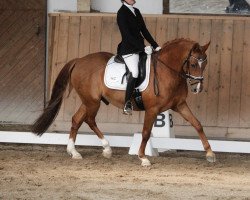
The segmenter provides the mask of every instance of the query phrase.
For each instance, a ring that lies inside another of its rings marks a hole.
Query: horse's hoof
[[[212,152],[208,152],[206,156],[207,161],[211,163],[217,162],[216,161],[216,157],[214,153]]]
[[[72,155],[72,159],[82,159],[82,157],[80,153],[76,153]]]
[[[151,162],[146,158],[140,158],[141,162],[141,166],[146,167],[147,167],[151,166]]]
[[[102,154],[105,158],[109,158],[108,159],[112,157],[112,150],[110,149],[104,149]]]

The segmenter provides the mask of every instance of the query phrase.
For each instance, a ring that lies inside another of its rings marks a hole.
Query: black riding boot
[[[132,74],[129,75],[131,76],[129,76],[126,90],[125,99],[125,103],[123,111],[124,114],[128,115],[132,115],[132,111],[133,109],[131,99],[133,91],[135,86],[136,78],[133,78]]]

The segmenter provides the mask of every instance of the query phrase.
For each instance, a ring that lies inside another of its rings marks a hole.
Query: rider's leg
[[[124,55],[123,58],[126,64],[129,69],[130,73],[127,84],[126,92],[125,97],[125,103],[123,111],[124,111],[124,114],[128,114],[128,115],[132,114],[132,106],[131,99],[132,95],[135,85],[136,79],[138,76],[138,68],[139,58],[139,54],[130,54],[128,55]]]
[[[131,73],[130,72],[128,80],[127,85],[125,96],[125,103],[123,111],[124,111],[124,114],[131,115],[132,113],[133,108],[132,106],[131,99],[135,85],[136,78],[133,77]]]

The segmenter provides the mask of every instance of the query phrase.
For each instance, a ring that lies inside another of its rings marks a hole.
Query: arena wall
[[[167,41],[183,37],[198,41],[201,45],[211,41],[211,43],[208,54],[208,65],[205,75],[205,83],[204,93],[197,95],[189,94],[188,102],[193,112],[204,126],[208,137],[250,140],[250,81],[250,37],[250,17],[218,16],[166,15],[145,15],[145,21],[151,33],[160,45]],[[77,57],[81,57],[90,53],[101,51],[116,52],[117,45],[120,41],[120,34],[116,22],[115,15],[111,14],[65,14],[51,14],[49,22],[49,62],[48,69],[49,73],[48,98],[51,86],[63,65],[71,59]],[[112,106],[107,106],[102,103],[97,119],[100,129],[109,133],[126,133],[130,134],[141,130],[143,121],[144,112],[136,112],[130,117],[122,115],[122,111]],[[70,130],[71,118],[80,104],[80,100],[74,91],[63,103],[61,110],[55,122],[51,128],[52,131],[66,131]],[[174,114],[174,131],[176,135],[182,137],[197,136],[196,131],[179,116]],[[86,132],[90,131],[84,124],[80,130]]]

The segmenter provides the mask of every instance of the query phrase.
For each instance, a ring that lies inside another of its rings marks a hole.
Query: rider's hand
[[[158,52],[159,50],[160,52],[161,48],[159,45],[154,51]]]
[[[149,55],[152,54],[153,51],[151,46],[146,46],[144,49],[145,53]]]

